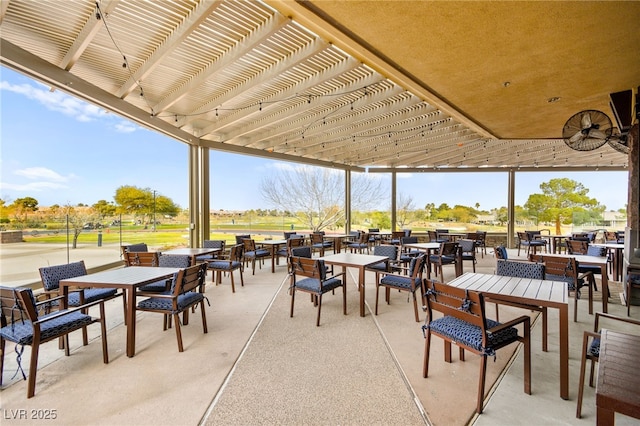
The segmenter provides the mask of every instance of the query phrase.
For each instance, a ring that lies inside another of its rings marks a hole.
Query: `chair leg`
[[[414,291],[413,293],[412,291],[414,309],[415,317],[416,322],[420,322],[419,316],[417,303],[417,299]]]
[[[5,351],[6,343],[4,338],[0,338],[0,386],[2,385],[3,379],[3,371],[4,365]]]
[[[483,410],[483,406],[484,392],[486,377],[486,372],[487,356],[482,354],[480,364],[480,374],[478,388],[478,392],[476,412],[479,414],[481,414]]]
[[[376,291],[375,308],[375,315],[378,315],[378,310],[379,292],[379,287],[380,287],[378,283],[376,283]]]
[[[208,327],[206,318],[205,305],[204,300],[203,300],[200,302],[201,306],[201,311],[203,326],[203,331],[206,335],[208,332]]]
[[[579,384],[577,400],[576,418],[581,418],[581,412],[583,396],[584,386],[584,376],[585,374],[587,357],[586,357],[588,342],[588,336],[586,333],[583,337],[582,351],[581,364],[579,378]]]
[[[37,372],[38,357],[39,349],[39,342],[34,341],[32,346],[31,353],[30,367],[28,381],[27,398],[32,398],[35,393],[35,388]],[[66,347],[68,351],[68,343]]]
[[[179,315],[179,313],[177,313],[172,315],[175,319],[175,326],[176,334],[178,345],[179,352],[184,352],[183,345],[181,331]]]
[[[429,329],[426,330],[425,345],[425,350],[423,364],[423,377],[426,378],[428,377],[428,372],[430,353],[431,333]]]
[[[99,307],[100,309],[100,313],[101,335],[102,342],[103,358],[103,362],[108,365],[109,359],[108,355],[107,332],[105,316],[105,310],[104,303],[101,303]]]
[[[294,286],[291,290],[291,304],[290,313],[290,317],[293,317],[294,308],[295,294],[295,288]]]
[[[322,293],[320,293],[317,297],[318,302],[318,306],[317,319],[316,326],[319,326],[320,324],[321,309],[322,303]]]
[[[233,270],[231,270],[230,273],[230,278],[232,290],[232,293],[235,293],[235,289],[234,278]]]

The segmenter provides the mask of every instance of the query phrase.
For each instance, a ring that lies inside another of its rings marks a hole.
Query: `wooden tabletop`
[[[614,425],[615,412],[640,419],[640,369],[638,369],[638,355],[640,351],[640,336],[628,334],[606,329],[602,329],[601,336],[598,375],[596,391],[597,425]]]
[[[319,257],[327,263],[341,266],[364,267],[388,260],[387,256],[372,255],[353,253],[337,253],[331,255]]]

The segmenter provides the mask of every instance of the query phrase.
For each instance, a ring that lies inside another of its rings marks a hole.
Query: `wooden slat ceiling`
[[[235,152],[355,170],[386,171],[390,169],[417,170],[589,169],[623,169],[629,158],[607,145],[593,151],[580,152],[570,149],[561,138],[564,121],[585,108],[604,111],[613,120],[608,93],[635,88],[640,82],[640,2],[532,2],[323,1],[152,0],[68,0],[60,1],[2,0],[0,12],[1,58],[2,64],[186,143]]]

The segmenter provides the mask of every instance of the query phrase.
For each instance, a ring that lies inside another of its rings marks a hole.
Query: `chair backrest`
[[[588,245],[586,254],[592,256],[598,256],[602,257],[607,256],[607,249],[604,247],[592,245]]]
[[[494,247],[494,252],[496,259],[508,259],[508,255],[506,247],[502,245]]]
[[[401,245],[410,244],[417,244],[418,242],[418,237],[414,236],[406,236],[402,238],[401,239]]]
[[[518,238],[520,241],[521,242],[526,242],[530,241],[530,234],[526,232],[522,232],[518,231],[517,234]]]
[[[478,233],[476,232],[467,232],[465,238],[467,239],[474,240],[474,241],[478,240]]]
[[[304,238],[290,237],[292,238],[287,239],[286,248],[287,246],[287,253],[291,254],[291,249],[296,247],[300,247],[304,245]]]
[[[456,256],[458,253],[459,246],[458,242],[450,242],[446,241],[448,242],[442,242],[440,245],[439,254],[442,256]]]
[[[122,246],[121,245],[122,253],[123,255],[128,252],[149,252],[148,247],[146,243],[135,243],[137,244],[133,244]]]
[[[566,239],[566,244],[567,250],[569,254],[587,254],[589,244],[586,240],[582,240]]]
[[[392,231],[391,239],[394,240],[399,240],[404,237],[406,236],[405,231]]]
[[[290,255],[294,257],[300,257],[311,258],[312,256],[312,251],[310,246],[301,246],[297,247],[292,247],[290,251]]]
[[[296,235],[297,235],[295,231],[292,232],[288,232],[284,231],[284,239],[288,240],[291,236]]]
[[[256,251],[256,247],[255,240],[248,238],[246,238],[242,240],[242,243],[244,247],[244,250],[245,252]]]
[[[396,260],[398,256],[398,247],[394,245],[380,245],[374,247],[373,251],[373,255],[384,256],[388,257],[391,260]]]
[[[217,248],[221,250],[222,251],[224,251],[226,243],[224,240],[204,240],[203,243],[203,248]]]
[[[605,241],[610,242],[617,242],[618,238],[618,236],[615,232],[609,231],[605,231]]]
[[[126,252],[125,255],[125,262],[126,266],[136,266],[155,267],[159,265],[159,257],[158,252]]]
[[[242,244],[238,244],[231,246],[229,250],[229,260],[234,261],[241,261],[243,256],[243,252],[244,248]]]
[[[17,323],[27,319],[32,322],[37,321],[38,315],[35,297],[31,289],[19,287],[14,288],[2,286],[0,289],[0,326],[4,327],[12,323]]]
[[[574,285],[577,284],[578,272],[578,262],[572,257],[565,257],[549,255],[530,255],[530,260],[534,262],[540,262],[544,263],[545,275],[545,279],[567,282]]]
[[[464,238],[466,239],[460,239],[457,241],[460,247],[463,254],[475,254],[476,243],[476,239],[470,239]]]
[[[486,325],[484,303],[483,295],[478,292],[454,287],[441,283],[427,280],[427,290],[425,294],[427,305],[427,323],[433,319],[433,310],[440,312],[446,316],[453,317],[480,328],[482,332],[482,346],[486,348],[489,343],[486,332]]]
[[[422,254],[411,258],[408,268],[411,278],[415,281],[416,278],[421,278],[425,268],[427,255],[426,254]]]
[[[191,261],[192,257],[188,255],[169,255],[165,254],[158,256],[158,261],[157,265],[161,267],[165,267],[182,268],[182,269],[187,268],[191,266]]]
[[[368,231],[369,233],[376,232],[380,232],[379,228],[369,228]]]
[[[54,291],[58,289],[60,280],[62,280],[87,275],[87,271],[83,260],[66,264],[39,268],[39,271],[44,289],[47,291]]]
[[[321,283],[325,280],[326,276],[326,269],[323,261],[319,259],[312,259],[304,257],[297,257],[295,256],[291,258],[291,262],[293,275],[298,275],[306,277],[318,279]]]
[[[206,276],[207,266],[205,262],[185,269],[181,269],[177,274],[174,274],[171,287],[171,293],[175,296],[192,291],[204,292],[204,284]]]
[[[498,258],[496,266],[496,275],[505,276],[538,279],[542,280],[545,276],[545,266],[543,263],[539,263],[523,261],[514,261],[499,259]]]
[[[245,239],[249,239],[252,237],[248,234],[244,234],[242,235],[237,235],[235,236],[236,242],[236,244],[243,244],[243,240]]]
[[[369,233],[362,232],[359,237],[359,238],[358,242],[361,244],[368,244],[369,242],[369,237],[370,237]]]
[[[403,229],[402,231],[404,232],[404,236],[406,237],[410,237],[412,232],[412,230],[410,229]]]
[[[313,232],[315,233],[310,234],[310,239],[312,244],[322,244],[324,241],[324,235],[321,233]]]
[[[436,242],[437,238],[437,234],[436,231],[429,231],[428,229],[427,234],[428,232],[429,241],[432,242]]]

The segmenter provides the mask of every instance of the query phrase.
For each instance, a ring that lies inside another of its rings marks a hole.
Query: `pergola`
[[[395,182],[397,172],[473,172],[508,171],[511,215],[516,171],[624,170],[630,166],[629,155],[610,143],[590,152],[571,149],[561,135],[565,121],[582,110],[601,110],[615,123],[609,94],[635,88],[640,81],[640,2],[349,1],[233,0],[90,0],[58,1],[2,0],[0,11],[1,64],[85,100],[189,145],[191,244],[196,245],[209,234],[209,149],[213,149],[345,170],[347,207],[351,172],[390,173],[392,177],[392,215],[395,215]]]

